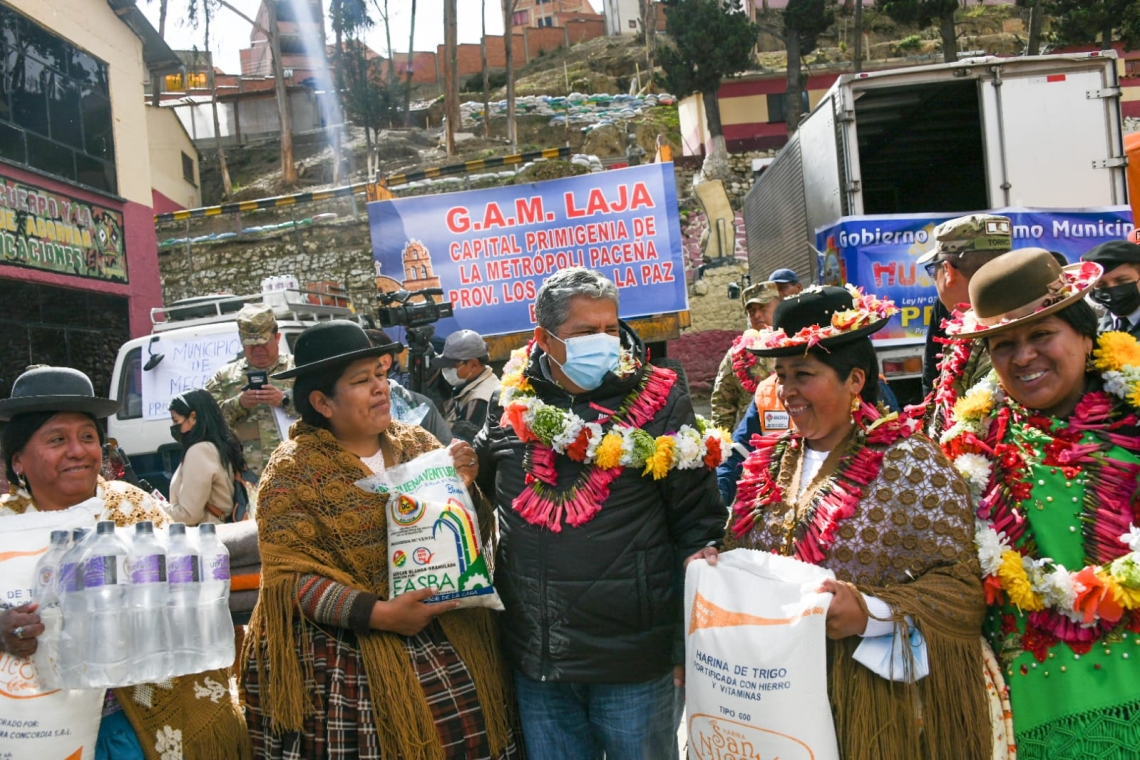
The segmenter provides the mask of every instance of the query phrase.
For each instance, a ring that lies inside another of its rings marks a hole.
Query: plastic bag
[[[45,760],[93,759],[105,689],[61,690],[48,689],[40,680],[35,659],[17,658],[5,652],[0,654],[0,758],[41,758]],[[17,606],[32,601],[32,590],[35,585],[34,571],[39,558],[47,551],[51,530],[93,525],[104,507],[102,499],[91,499],[67,510],[31,513],[3,518],[3,530],[0,535],[0,608]]]
[[[734,550],[721,554],[715,567],[700,559],[690,563],[685,581],[686,693],[690,760],[719,760],[726,757],[777,758],[784,760],[838,760],[839,754],[827,692],[826,657],[826,611],[833,595],[814,591],[824,579],[835,577],[830,571],[789,558],[750,550]]]
[[[885,679],[895,681],[917,682],[929,674],[928,656],[924,638],[919,630],[912,625],[909,632],[909,645],[911,652],[911,666],[908,670],[904,647],[900,645],[902,638],[897,624],[893,633],[881,636],[863,638],[860,644],[852,655],[855,660]]]
[[[459,599],[461,607],[486,607],[502,611],[503,605],[493,585],[492,567],[486,555],[473,503],[448,450],[441,448],[357,482],[358,486],[369,492],[387,495],[388,554],[390,599],[418,589],[435,588],[438,592],[425,601],[433,603]]]

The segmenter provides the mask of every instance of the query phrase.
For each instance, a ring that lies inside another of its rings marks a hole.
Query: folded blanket
[[[230,564],[231,568],[260,564],[260,555],[258,546],[257,527],[255,520],[247,520],[242,522],[221,524],[217,525],[216,531],[219,539],[226,547],[230,554]]]

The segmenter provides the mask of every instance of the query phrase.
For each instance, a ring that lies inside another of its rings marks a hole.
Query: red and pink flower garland
[[[814,564],[822,562],[835,540],[840,524],[855,514],[865,488],[877,478],[888,446],[919,429],[923,407],[910,407],[901,414],[882,416],[873,406],[863,403],[854,416],[858,432],[854,452],[842,458],[829,482],[819,491],[794,540],[793,554],[797,559]],[[744,464],[733,509],[737,519],[732,526],[735,536],[744,537],[768,508],[785,502],[784,495],[777,481],[781,461],[789,446],[794,450],[806,444],[796,432],[776,435],[753,436],[754,449]]]

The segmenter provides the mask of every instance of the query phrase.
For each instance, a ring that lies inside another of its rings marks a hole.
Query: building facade
[[[178,68],[179,63],[131,0],[0,0],[0,249],[0,300],[6,307],[0,317],[0,397],[6,397],[16,376],[33,363],[74,366],[90,374],[99,393],[107,393],[118,344],[150,330],[149,310],[162,304],[155,231],[145,84],[155,74]]]
[[[515,0],[512,18],[512,28],[517,30],[529,27],[563,27],[570,18],[580,19],[600,18],[600,14],[595,11],[589,0]],[[633,0],[635,7],[638,0]],[[508,0],[503,0],[504,6]]]

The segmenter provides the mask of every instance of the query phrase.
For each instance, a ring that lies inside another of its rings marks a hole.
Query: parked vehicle
[[[281,350],[290,350],[298,334],[310,325],[333,319],[355,319],[357,315],[342,300],[323,293],[291,288],[246,296],[220,294],[186,299],[151,311],[152,331],[149,336],[132,339],[121,346],[117,355],[111,383],[111,397],[122,402],[122,410],[108,419],[108,433],[129,457],[136,474],[166,494],[171,478],[181,459],[182,450],[169,434],[170,419],[166,409],[170,397],[179,392],[202,386],[223,365],[238,358],[242,352],[236,324],[236,314],[245,303],[266,303],[273,307],[281,334]],[[186,370],[166,378],[167,386],[158,392],[145,374],[167,372],[176,362]]]
[[[1016,58],[981,57],[944,64],[844,75],[828,90],[743,200],[751,277],[763,279],[776,268],[789,267],[812,281],[820,281],[824,255],[816,233],[844,219],[869,215],[957,215],[992,209],[1098,209],[1126,204],[1127,194],[1115,51]],[[884,371],[892,381],[914,381],[922,375],[922,326],[906,340],[875,341]],[[872,257],[841,255],[836,265],[849,283],[875,282],[869,273],[859,271]],[[936,293],[912,269],[907,272],[911,284],[922,282],[924,303],[909,303],[928,319]],[[933,244],[920,235],[909,243]],[[892,295],[888,286],[879,295]]]

